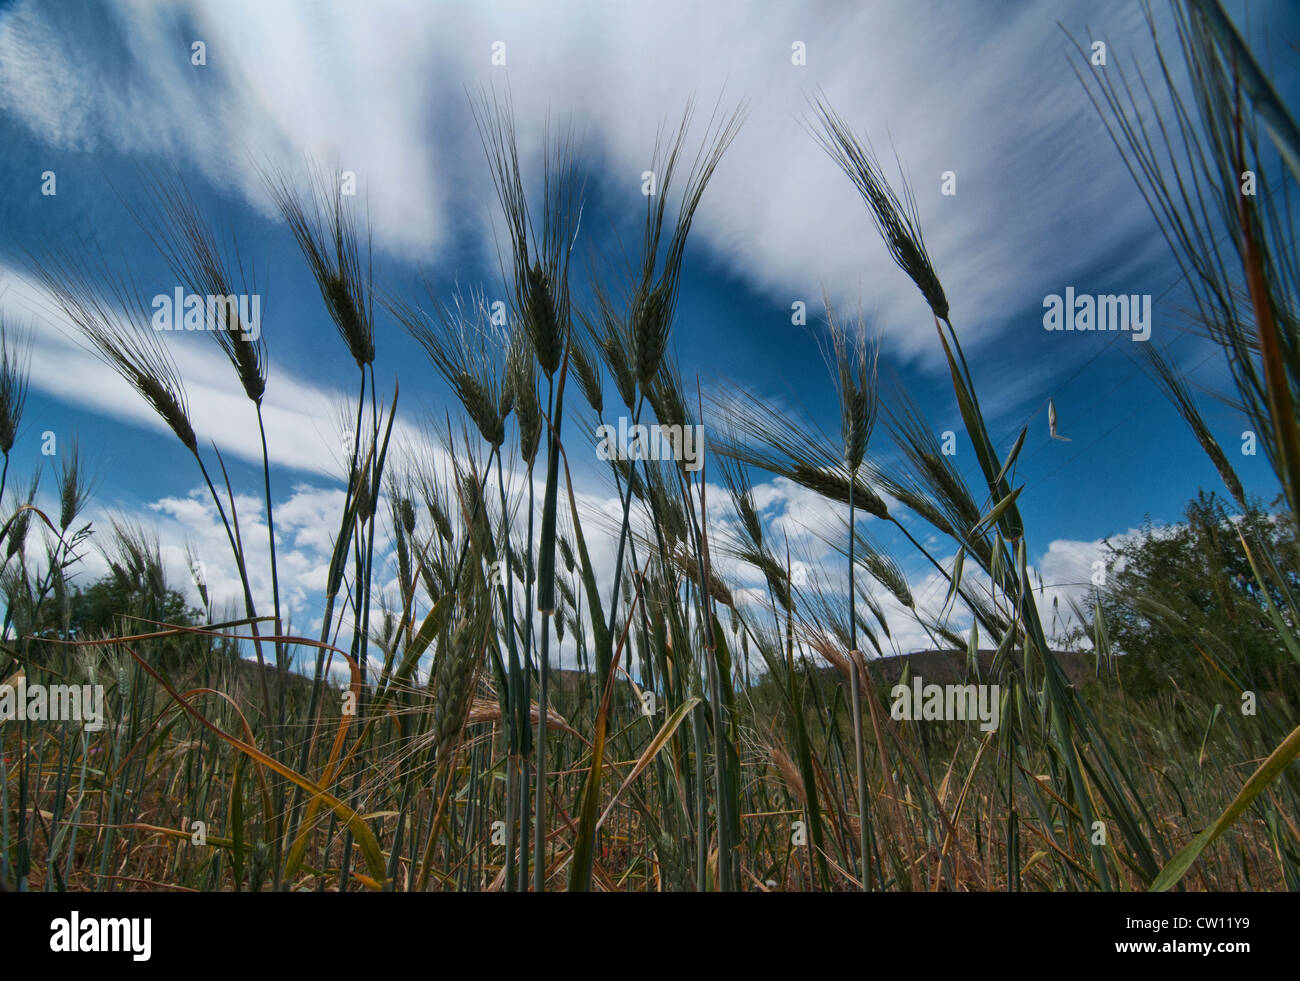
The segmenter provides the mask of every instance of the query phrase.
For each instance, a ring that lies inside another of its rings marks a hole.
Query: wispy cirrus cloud
[[[787,307],[791,297],[815,301],[826,287],[837,302],[854,303],[864,294],[899,354],[934,356],[924,307],[906,278],[884,258],[853,191],[801,126],[809,94],[820,90],[855,126],[872,135],[886,162],[895,146],[915,186],[928,241],[958,318],[981,327],[973,343],[991,339],[993,322],[1105,256],[1125,255],[1135,266],[1153,254],[1147,215],[1066,62],[1071,43],[1056,22],[1137,46],[1145,29],[1134,5],[1073,0],[1048,12],[1034,4],[992,14],[989,7],[900,1],[851,8],[828,2],[767,9],[760,19],[746,3],[553,6],[511,1],[464,7],[382,0],[360,5],[232,0],[133,0],[113,6],[16,4],[0,21],[0,110],[20,120],[38,138],[58,145],[111,149],[136,158],[179,160],[269,214],[254,159],[295,167],[306,153],[357,171],[378,245],[398,256],[430,263],[463,254],[465,240],[481,242],[493,199],[465,94],[487,84],[510,93],[518,111],[522,152],[535,158],[545,126],[573,116],[612,202],[635,214],[655,130],[696,94],[700,130],[715,101],[750,100],[750,117],[705,200],[694,238],[716,264]],[[940,194],[941,176],[955,173],[957,195]],[[205,66],[190,64],[194,42],[205,44]],[[505,66],[491,63],[496,43],[504,44]],[[805,64],[792,64],[793,45],[803,44]],[[492,261],[490,247],[476,246],[478,260]]]

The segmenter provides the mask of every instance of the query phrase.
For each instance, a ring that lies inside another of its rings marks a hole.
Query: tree
[[[1148,517],[1137,537],[1116,546],[1106,541],[1109,584],[1099,596],[1105,628],[1112,644],[1123,656],[1117,662],[1123,684],[1132,695],[1148,695],[1196,675],[1211,661],[1237,675],[1240,682],[1264,688],[1277,688],[1280,672],[1295,666],[1276,629],[1243,544],[1247,543],[1258,562],[1266,555],[1278,564],[1281,578],[1267,577],[1273,588],[1270,598],[1283,617],[1287,608],[1275,585],[1279,580],[1293,587],[1300,583],[1296,571],[1293,525],[1288,514],[1267,512],[1258,501],[1250,501],[1244,514],[1230,512],[1221,498],[1202,492],[1186,506],[1185,521],[1172,527],[1154,527]]]
[[[157,544],[138,528],[115,525],[112,549],[104,552],[110,572],[83,589],[68,582],[64,588],[54,589],[39,585],[24,564],[13,567],[4,584],[8,620],[19,636],[68,640],[88,640],[145,632],[152,629],[147,621],[183,626],[200,625],[206,621],[201,612],[189,606],[183,594],[168,586]],[[182,664],[210,642],[198,637],[170,637],[144,645],[154,663],[169,667]],[[41,664],[69,653],[68,646],[36,642],[28,648],[26,656]]]

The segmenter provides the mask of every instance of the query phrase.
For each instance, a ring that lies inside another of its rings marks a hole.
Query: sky
[[[177,286],[128,209],[149,169],[175,169],[255,266],[271,369],[265,404],[281,570],[295,627],[319,630],[320,595],[342,499],[338,418],[357,373],[259,176],[259,165],[301,174],[306,160],[354,172],[369,221],[377,281],[399,293],[421,280],[500,293],[501,220],[468,97],[486,85],[514,100],[524,171],[537,172],[545,127],[571,125],[581,144],[586,194],[575,269],[609,268],[635,247],[645,204],[641,186],[659,127],[675,125],[690,97],[697,101],[692,150],[713,113],[747,104],[747,120],[708,187],[691,232],[671,345],[685,378],[710,392],[734,385],[835,431],[835,405],[824,358],[823,297],[841,312],[860,313],[882,344],[882,376],[918,401],[936,432],[957,432],[957,462],[972,487],[981,486],[927,307],[884,251],[859,197],[805,128],[810,96],[819,93],[912,182],[926,243],[947,294],[995,440],[1003,451],[1028,427],[1018,472],[1032,564],[1057,596],[1080,595],[1102,541],[1129,534],[1144,522],[1175,523],[1199,488],[1221,490],[1217,477],[1181,420],[1145,376],[1128,333],[1049,333],[1042,328],[1043,298],[1066,291],[1153,295],[1152,343],[1168,350],[1199,388],[1222,389],[1228,376],[1219,354],[1191,333],[1177,267],[1072,67],[1085,67],[1072,42],[1105,41],[1109,65],[1151,67],[1151,43],[1139,5],[1127,2],[686,3],[504,3],[128,0],[104,3],[0,1],[0,313],[31,338],[30,391],[11,469],[11,488],[44,467],[43,501],[53,485],[44,434],[77,444],[98,478],[89,514],[102,537],[114,519],[140,522],[157,533],[175,586],[189,591],[185,546],[202,556],[213,594],[230,601],[238,589],[220,525],[189,454],[126,384],[78,345],[33,279],[25,256],[52,245],[90,247],[156,294]],[[201,444],[217,446],[229,464],[246,541],[265,541],[257,423],[224,358],[208,337],[167,335]],[[376,326],[376,373],[384,392],[400,381],[399,434],[412,440],[449,405],[447,393],[414,343],[382,309]],[[1300,10],[1282,0],[1228,6],[1286,98],[1296,94]],[[782,479],[756,475],[765,515],[813,562],[828,553],[808,527],[828,509]],[[610,512],[613,492],[593,453],[579,457],[575,475],[588,505]],[[943,581],[883,532],[925,603],[942,604]],[[1201,402],[1214,433],[1233,454],[1245,421],[1207,395]],[[1278,490],[1264,457],[1232,456],[1249,491],[1270,500]],[[926,646],[923,632],[899,630],[898,649]],[[1051,398],[1065,442],[1049,438],[1046,407]],[[888,459],[892,449],[881,426],[869,451]],[[597,564],[612,564],[613,543],[600,540]],[[792,324],[792,304],[807,304],[807,325]],[[945,173],[955,174],[956,194],[942,193]],[[752,570],[729,569],[742,582],[757,583]],[[90,553],[87,577],[104,564]]]

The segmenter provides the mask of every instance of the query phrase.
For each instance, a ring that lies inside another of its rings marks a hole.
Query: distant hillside
[[[965,682],[967,652],[963,649],[917,651],[909,654],[877,658],[868,662],[873,682],[878,689],[890,687],[898,682],[906,665],[910,664],[913,677],[920,675],[927,683],[948,684]],[[1094,676],[1095,664],[1092,654],[1057,651],[1054,655],[1064,672],[1068,684],[1079,688]],[[260,669],[256,662],[242,658],[237,665],[238,678],[236,691],[229,693],[257,701],[261,696]],[[550,679],[551,691],[560,697],[576,692],[589,684],[586,673],[577,670],[552,668]],[[286,675],[289,697],[305,698],[310,694],[311,678],[290,670]],[[981,649],[978,654],[981,672],[986,674],[990,669],[996,652],[992,649]],[[273,665],[266,665],[267,682],[272,691],[276,690],[275,669]],[[834,675],[837,669],[825,664],[823,672]],[[1020,652],[1013,652],[1012,657],[1016,663],[1020,662]],[[627,683],[621,676],[620,683]]]
[[[926,683],[949,684],[965,682],[967,653],[963,648],[923,651],[874,659],[868,662],[874,684],[878,689],[891,687],[898,682],[906,665],[910,664],[913,677],[920,676]],[[1095,662],[1091,654],[1073,652],[1055,651],[1055,656],[1064,673],[1068,684],[1079,688],[1095,676]],[[554,691],[568,693],[575,691],[585,684],[583,672],[565,669],[551,669],[551,684]],[[984,675],[990,670],[996,651],[992,649],[981,649],[978,653],[980,669]],[[838,675],[834,666],[824,665],[823,672],[832,675]],[[1022,660],[1019,652],[1013,652],[1011,656],[1017,665]]]
[[[956,683],[966,680],[967,651],[963,649],[947,649],[914,652],[910,654],[875,659],[868,663],[876,686],[896,684],[905,667],[910,664],[913,677],[920,675],[927,683],[945,684]],[[1095,662],[1092,655],[1073,652],[1054,651],[1055,658],[1063,670],[1068,683],[1079,688],[1095,675]],[[992,665],[996,650],[982,649],[977,652],[981,674],[987,674]],[[1012,652],[1011,657],[1018,666],[1022,660],[1020,652]]]

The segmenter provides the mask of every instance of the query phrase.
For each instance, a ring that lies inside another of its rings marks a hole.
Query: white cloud
[[[5,311],[19,321],[32,324],[29,381],[31,388],[95,413],[170,435],[170,430],[139,394],[73,337],[53,298],[19,271],[0,264],[0,282],[7,284]],[[343,469],[337,406],[354,397],[318,386],[279,365],[271,351],[270,379],[263,404],[268,451],[274,465],[336,477]],[[260,466],[263,453],[254,408],[236,384],[231,366],[211,338],[198,334],[166,334],[167,354],[173,359],[184,382],[190,418],[202,446],[213,440],[221,451]],[[400,416],[394,427],[394,439],[415,439],[416,432]]]
[[[1011,12],[900,0],[861,6],[772,7],[760,16],[739,0],[702,5],[675,0],[650,5],[498,2],[462,7],[379,0],[356,6],[245,0],[134,0],[96,17],[22,1],[0,22],[0,108],[24,122],[40,138],[62,146],[109,147],[143,158],[174,155],[268,210],[249,155],[295,167],[307,153],[358,172],[379,246],[398,255],[439,263],[471,240],[479,258],[494,258],[481,231],[496,209],[464,93],[486,83],[513,92],[525,160],[534,162],[545,122],[574,117],[615,215],[636,216],[644,205],[639,188],[658,126],[697,94],[697,139],[720,92],[726,107],[748,98],[750,118],[707,194],[693,237],[713,260],[774,299],[778,317],[794,296],[815,302],[825,286],[840,304],[864,296],[900,353],[935,355],[928,314],[914,288],[887,259],[852,188],[800,127],[808,93],[819,90],[892,161],[891,140],[913,178],[927,239],[960,325],[970,326],[973,345],[989,340],[988,321],[1038,299],[1127,242],[1134,263],[1153,251],[1146,212],[1067,63],[1068,42],[1056,22],[1142,44],[1140,10],[1125,4],[1022,5]],[[940,174],[951,169],[959,177],[956,197],[939,195]],[[207,43],[207,66],[190,65],[191,40]],[[492,42],[506,42],[507,67],[491,66]],[[807,66],[791,65],[791,43],[807,45]]]

